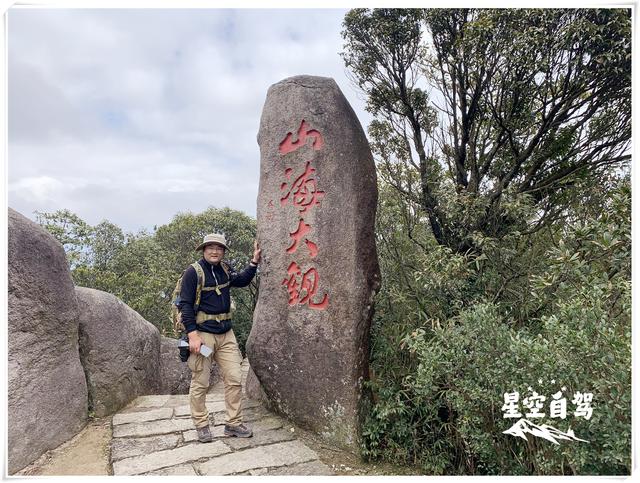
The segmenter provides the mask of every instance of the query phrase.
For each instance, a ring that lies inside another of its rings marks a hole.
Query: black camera
[[[185,363],[188,359],[190,354],[188,336],[186,333],[183,333],[179,339],[178,348],[179,346],[179,356],[181,361]],[[186,347],[185,344],[183,344],[186,343]]]

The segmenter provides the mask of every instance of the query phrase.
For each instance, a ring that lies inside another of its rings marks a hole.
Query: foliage
[[[397,191],[382,190],[378,224],[398,223],[379,241],[383,283],[372,333],[371,387],[375,400],[364,429],[363,454],[370,459],[383,458],[399,463],[419,465],[427,474],[626,474],[630,471],[631,319],[631,223],[630,184],[626,178],[613,191],[594,195],[590,202],[574,208],[573,223],[536,233],[524,244],[521,237],[478,240],[486,255],[482,258],[456,254],[438,244],[418,227],[408,228]],[[570,426],[586,442],[556,445],[530,436],[528,442],[501,433],[515,421],[502,419],[503,392],[518,390],[524,396],[529,385],[549,399],[564,385],[568,401],[576,391],[594,392],[594,415],[589,421],[571,417],[558,425],[558,419],[545,419],[546,423],[565,430]],[[595,210],[596,199],[603,203]]]
[[[514,229],[522,231],[536,230],[563,218],[580,182],[596,183],[603,175],[628,165],[631,127],[631,22],[629,9],[353,9],[345,16],[343,36],[346,41],[342,55],[355,83],[367,96],[367,108],[375,117],[368,130],[383,180],[421,209],[437,242],[459,253],[479,252],[473,234],[500,238]],[[509,200],[525,196],[536,209],[536,216],[526,219],[514,216],[508,211]]]
[[[355,84],[367,95],[367,108],[374,118],[369,127],[370,142],[377,164],[380,189],[376,233],[383,282],[372,327],[370,388],[374,397],[363,431],[363,456],[419,466],[426,474],[628,474],[630,470],[630,185],[627,174],[630,157],[630,10],[623,9],[353,9],[344,17],[344,60]],[[515,389],[525,396],[530,385],[550,399],[562,386],[569,402],[576,391],[594,392],[593,418],[543,421],[566,431],[568,423],[587,443],[553,443],[529,436],[528,442],[503,433],[514,421],[502,417],[503,393]]]
[[[50,213],[35,211],[36,221],[55,237],[63,246],[71,268],[88,263],[88,255],[86,251],[91,244],[92,228],[75,214],[70,211],[65,209]]]
[[[106,220],[94,226],[89,225],[69,210],[62,210],[52,213],[37,213],[37,221],[63,244],[71,267],[74,283],[114,294],[152,323],[165,335],[173,336],[170,318],[170,297],[181,272],[200,257],[194,249],[207,233],[218,232],[226,234],[230,248],[224,259],[240,270],[247,265],[252,254],[256,228],[254,220],[240,212],[226,208],[222,209],[210,208],[199,214],[183,213],[176,215],[170,223],[156,228],[153,233],[124,234],[120,228]],[[234,319],[234,331],[244,354],[245,343],[251,329],[253,309],[257,300],[258,281],[254,279],[249,288],[231,291],[238,307]]]

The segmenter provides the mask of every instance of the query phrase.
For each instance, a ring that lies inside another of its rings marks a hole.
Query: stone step
[[[142,412],[122,413],[114,415],[112,422],[114,426],[122,424],[143,422],[171,418],[174,413],[174,409],[170,408],[160,408]]]
[[[131,423],[119,425],[113,427],[113,438],[130,437],[141,437],[161,434],[165,434],[179,432],[193,428],[193,422],[189,419],[170,419],[166,420],[150,421],[138,423]]]
[[[232,451],[228,446],[221,442],[213,442],[208,444],[191,444],[167,450],[158,451],[147,454],[129,458],[114,462],[113,467],[113,471],[114,475],[137,475],[164,468],[180,465],[190,461],[196,461],[202,458],[209,458]]]
[[[223,382],[218,382],[207,395],[206,402],[210,417],[213,443],[201,443],[197,441],[197,433],[190,418],[189,395],[148,395],[139,397],[112,418],[111,462],[114,476],[137,475],[192,476],[204,475],[332,475],[331,469],[319,459],[317,453],[298,440],[285,420],[271,413],[258,401],[243,399],[243,418],[254,431],[253,438],[224,437],[224,422],[226,418]],[[247,372],[249,366],[243,363],[243,373]]]
[[[327,465],[318,460],[314,460],[308,462],[296,464],[290,466],[286,466],[254,469],[247,472],[239,473],[237,475],[248,475],[252,476],[271,475],[293,475],[304,476],[308,475],[313,476],[328,476],[334,474]]]
[[[126,458],[148,454],[168,449],[172,449],[178,446],[181,441],[181,437],[179,433],[173,433],[169,434],[139,438],[114,438],[111,445],[111,461],[117,461]],[[192,432],[195,434],[195,430]]]
[[[257,421],[250,425],[254,432],[254,438],[241,439],[250,443],[256,436],[258,432],[268,431],[282,428],[283,424],[279,418],[271,417],[267,417]],[[213,438],[220,438],[224,437],[224,424],[220,424],[211,427],[211,433]],[[197,433],[195,429],[183,432],[182,435],[184,443],[191,442],[197,440]],[[234,438],[226,438],[230,440]]]
[[[230,475],[262,468],[272,468],[292,465],[318,459],[318,455],[312,450],[298,440],[247,449],[212,458],[203,463],[194,464],[196,470],[200,475],[215,476]]]

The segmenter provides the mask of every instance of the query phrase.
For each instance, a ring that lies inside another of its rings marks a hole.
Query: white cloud
[[[20,179],[19,181],[10,185],[9,191],[19,193],[20,197],[30,198],[40,202],[47,202],[54,196],[68,187],[59,180],[48,176],[40,176],[38,177],[28,177]]]
[[[292,75],[307,74],[334,77],[355,109],[362,117],[362,104],[344,76],[344,68],[338,53],[343,43],[339,34],[345,10],[227,9],[189,10],[116,10],[11,9],[9,15],[9,205],[30,217],[33,210],[48,211],[67,207],[93,224],[106,218],[130,231],[168,222],[178,211],[201,211],[209,205],[239,209],[254,217],[260,162],[256,137],[267,88],[272,84]]]

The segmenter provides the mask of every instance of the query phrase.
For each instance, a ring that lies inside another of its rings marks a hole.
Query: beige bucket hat
[[[204,238],[202,243],[196,247],[196,251],[204,249],[205,245],[213,243],[221,245],[228,250],[229,248],[224,234],[207,234]]]

